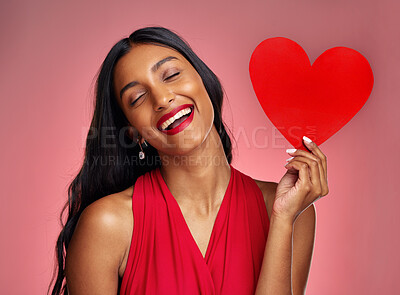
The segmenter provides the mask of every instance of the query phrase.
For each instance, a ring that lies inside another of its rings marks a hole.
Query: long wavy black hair
[[[65,279],[65,262],[66,252],[78,220],[84,209],[93,202],[103,197],[123,190],[133,185],[139,176],[160,166],[161,162],[157,150],[149,144],[145,151],[147,160],[138,159],[139,147],[125,132],[129,122],[118,105],[114,95],[113,72],[118,60],[130,51],[133,44],[151,44],[168,47],[177,51],[187,59],[199,74],[211,100],[214,110],[214,125],[220,137],[228,163],[232,162],[232,144],[222,117],[223,91],[219,79],[193,51],[187,43],[175,33],[163,27],[146,27],[135,31],[127,38],[122,39],[113,46],[102,64],[98,73],[95,88],[96,95],[94,112],[87,138],[84,160],[81,169],[68,187],[68,199],[61,212],[60,219],[62,228],[56,243],[56,256],[57,260],[47,294],[59,294],[68,294]],[[64,225],[63,217],[67,211],[67,219]]]

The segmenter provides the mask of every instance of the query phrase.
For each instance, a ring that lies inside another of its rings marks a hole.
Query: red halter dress
[[[168,188],[158,168],[146,173],[138,178],[135,184],[132,200],[134,223],[132,239],[125,272],[122,279],[120,295],[147,294],[166,294],[171,295],[178,294],[193,295],[200,294],[204,295],[235,294],[254,294],[261,268],[269,227],[269,221],[262,193],[253,179],[237,170],[230,165],[231,173],[230,180],[214,224],[205,257],[201,253],[188,227],[178,204]]]

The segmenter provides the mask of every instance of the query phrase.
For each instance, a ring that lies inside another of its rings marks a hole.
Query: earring
[[[137,139],[137,143],[138,143],[141,150],[139,153],[139,159],[143,160],[145,157],[145,153],[144,155],[143,149],[140,143],[140,141],[141,140]],[[147,143],[144,142],[144,145],[145,143],[147,147]]]

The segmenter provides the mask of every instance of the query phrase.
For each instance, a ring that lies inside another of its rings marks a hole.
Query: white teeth
[[[166,121],[161,125],[161,129],[163,130],[165,129],[176,120],[187,114],[191,112],[191,111],[190,107],[187,108],[180,111],[172,117]]]

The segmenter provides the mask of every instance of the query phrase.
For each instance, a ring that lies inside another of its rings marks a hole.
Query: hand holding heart
[[[304,142],[306,146],[311,152],[304,151],[299,149],[293,152],[287,151],[292,157],[285,166],[287,171],[280,181],[277,187],[275,199],[273,206],[272,214],[276,217],[294,222],[299,215],[314,202],[323,196],[327,195],[329,191],[327,181],[327,158],[315,143],[307,141],[305,137]]]
[[[366,102],[372,90],[374,80],[372,70],[367,59],[358,52],[350,48],[344,47],[335,47],[328,50],[318,57],[312,65],[305,51],[296,43],[288,38],[276,37],[267,39],[260,43],[252,54],[249,67],[252,84],[258,99],[265,113],[272,123],[280,132],[297,150],[288,153],[292,156],[286,166],[287,171],[278,184],[272,213],[276,217],[283,218],[294,222],[301,213],[319,198],[328,194],[326,157],[317,146],[321,144],[338,131],[351,120]],[[314,142],[307,142],[308,138],[304,138],[304,146],[301,139],[304,134],[313,138]]]

